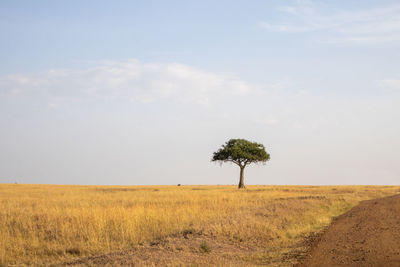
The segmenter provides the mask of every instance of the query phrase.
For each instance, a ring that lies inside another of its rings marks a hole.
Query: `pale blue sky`
[[[264,166],[250,166],[245,172],[247,184],[400,184],[400,166],[398,159],[400,128],[400,2],[393,1],[0,1],[0,182],[82,184],[236,184],[238,179],[237,166],[210,164],[211,154],[230,138],[244,138],[263,143],[271,154],[271,161]]]

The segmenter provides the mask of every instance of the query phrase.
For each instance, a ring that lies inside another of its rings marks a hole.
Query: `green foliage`
[[[241,167],[244,167],[252,163],[265,162],[269,160],[270,156],[265,150],[264,145],[255,142],[251,142],[244,139],[231,139],[223,145],[218,151],[214,153],[211,161],[229,162],[233,162]]]
[[[192,228],[186,228],[188,229],[184,229],[182,232],[182,233],[184,237],[185,238],[187,239],[189,234],[192,234],[196,231]]]
[[[211,248],[210,247],[206,242],[202,242],[200,246],[201,251],[205,253],[209,253],[211,252]]]

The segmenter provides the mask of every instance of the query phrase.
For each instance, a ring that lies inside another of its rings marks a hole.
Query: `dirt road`
[[[346,213],[338,217],[327,229],[327,230],[314,241],[311,246],[310,253],[299,266],[303,267],[322,266],[372,266],[393,267],[400,266],[400,195],[396,195],[379,199],[364,201]]]

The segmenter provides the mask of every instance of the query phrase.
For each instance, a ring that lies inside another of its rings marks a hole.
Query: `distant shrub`
[[[80,249],[75,247],[71,248],[66,249],[66,253],[74,255],[80,255],[81,253]]]
[[[193,234],[194,233],[194,229],[192,228],[187,228],[183,230],[182,233],[184,237],[185,238],[189,238],[187,237],[189,234]]]
[[[211,248],[210,247],[206,242],[202,242],[200,246],[200,250],[205,253],[209,253],[211,252]]]

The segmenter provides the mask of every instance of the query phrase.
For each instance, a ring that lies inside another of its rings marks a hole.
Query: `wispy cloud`
[[[311,129],[337,127],[341,125],[340,118],[348,121],[348,115],[357,110],[353,105],[343,108],[343,115],[338,115],[337,108],[338,100],[332,100],[327,96],[311,91],[291,80],[279,80],[274,83],[259,85],[240,79],[233,74],[211,72],[180,63],[144,63],[134,59],[122,61],[105,61],[93,63],[91,67],[70,69],[56,69],[44,71],[39,73],[21,74],[16,74],[0,77],[0,101],[7,102],[26,110],[47,109],[57,109],[61,112],[68,110],[72,107],[76,108],[97,107],[93,104],[106,102],[112,106],[124,103],[153,103],[162,104],[168,102],[183,106],[188,113],[200,111],[211,118],[216,118],[236,124],[250,124],[262,127],[304,128]],[[381,83],[395,87],[400,84],[399,80],[386,80]]]
[[[383,87],[389,89],[400,90],[400,79],[383,79],[385,80],[381,80],[380,83]]]
[[[304,33],[319,32],[324,33],[318,39],[323,42],[352,43],[387,43],[400,41],[400,4],[383,7],[377,7],[360,10],[333,10],[311,2],[306,2],[291,6],[285,6],[278,9],[281,15],[279,21],[273,22],[264,21],[260,23],[261,27],[270,31],[286,33]]]
[[[9,75],[5,77],[0,77],[1,93],[18,95],[47,97],[54,100],[60,99],[79,100],[90,98],[109,99],[122,99],[134,102],[152,102],[164,99],[187,103],[194,103],[206,106],[210,99],[220,95],[245,95],[251,90],[251,86],[233,75],[212,73],[183,64],[173,63],[164,64],[158,63],[146,64],[133,59],[125,61],[104,61],[86,69],[63,69],[49,70],[42,73]]]

